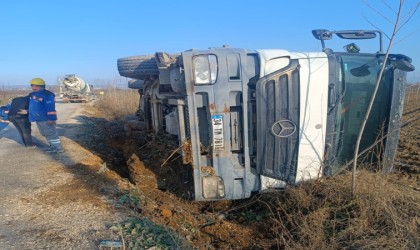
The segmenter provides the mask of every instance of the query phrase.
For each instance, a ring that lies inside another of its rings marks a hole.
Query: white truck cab
[[[331,39],[334,34],[345,39],[364,39],[376,37],[377,31],[338,31],[314,30],[313,35],[322,42],[323,52],[292,52],[285,50],[252,50],[232,48],[216,48],[205,50],[189,50],[177,55],[157,52],[154,57],[143,56],[122,58],[117,61],[120,74],[141,81],[142,104],[140,113],[146,128],[156,132],[164,131],[177,135],[180,144],[186,143],[192,160],[184,160],[194,169],[194,200],[242,199],[250,197],[252,193],[336,173],[352,159],[357,136],[382,65],[386,65],[375,102],[362,139],[361,150],[366,151],[363,158],[369,162],[382,162],[390,171],[396,150],[407,71],[414,70],[410,58],[402,55],[391,55],[385,60],[381,45],[378,53],[358,53],[356,44],[347,45],[347,52],[335,52],[325,47],[324,40]]]

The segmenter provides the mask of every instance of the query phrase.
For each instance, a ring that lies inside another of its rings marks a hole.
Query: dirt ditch
[[[196,202],[192,201],[192,166],[182,164],[182,160],[179,154],[175,153],[178,147],[173,137],[163,134],[150,134],[138,131],[128,133],[123,130],[123,122],[110,121],[90,107],[89,115],[85,117],[85,130],[92,134],[92,139],[84,145],[107,162],[107,167],[135,184],[126,204],[136,211],[139,218],[147,218],[151,221],[177,233],[183,239],[177,243],[179,248],[210,249],[301,249],[358,247],[369,245],[374,248],[392,245],[400,249],[409,249],[418,244],[417,230],[419,226],[420,203],[418,166],[420,165],[418,132],[419,120],[401,130],[401,141],[397,159],[401,162],[398,172],[385,178],[376,173],[361,172],[361,179],[359,199],[354,200],[351,195],[350,186],[350,176],[346,176],[307,183],[301,186],[272,194],[257,195],[249,199],[240,201]],[[384,216],[400,222],[392,225],[383,221]],[[412,116],[419,117],[418,111],[406,113]],[[383,186],[386,192],[379,192],[378,186]],[[376,211],[374,216],[369,216],[371,210]],[[398,211],[404,211],[404,216],[398,215]],[[367,199],[377,203],[368,203]]]

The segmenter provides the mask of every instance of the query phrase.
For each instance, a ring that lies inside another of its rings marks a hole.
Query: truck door
[[[299,98],[299,65],[298,60],[290,60],[289,65],[262,78],[257,82],[256,91],[257,111],[257,170],[259,174],[290,183],[295,182],[297,166],[299,147],[299,115],[300,109]]]

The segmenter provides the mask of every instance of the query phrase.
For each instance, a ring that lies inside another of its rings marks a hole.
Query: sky
[[[23,85],[35,77],[46,79],[47,85],[56,85],[59,78],[67,74],[75,74],[92,85],[119,84],[126,86],[126,79],[119,76],[117,68],[117,59],[122,57],[149,54],[161,51],[176,53],[191,49],[204,49],[226,45],[231,47],[255,50],[260,49],[283,49],[291,51],[321,51],[320,42],[312,37],[311,30],[316,29],[340,30],[379,29],[389,36],[392,32],[399,0],[279,0],[262,0],[254,1],[240,0],[153,1],[131,0],[74,0],[70,1],[50,0],[2,0],[0,4],[0,86]],[[420,14],[418,10],[397,33],[391,52],[406,55],[412,58],[417,71],[408,74],[408,82],[420,82]],[[419,0],[405,0],[402,17],[405,22],[414,7],[419,4]],[[362,43],[361,52],[375,52],[379,50],[379,40]],[[384,37],[384,45],[388,45],[389,39]],[[333,50],[341,51],[343,46]]]

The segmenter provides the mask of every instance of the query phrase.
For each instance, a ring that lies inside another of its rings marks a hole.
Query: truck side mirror
[[[328,40],[332,39],[332,33],[330,31],[323,29],[319,29],[315,30],[312,30],[312,33],[315,38],[319,40]]]
[[[414,64],[413,66],[410,62],[403,60],[395,60],[391,61],[391,63],[394,67],[402,71],[409,72],[414,71],[415,69]]]
[[[410,57],[400,54],[390,54],[389,57],[390,61],[391,59],[391,64],[397,69],[402,70],[400,71],[410,72],[415,70],[415,69],[414,65],[411,64],[412,60]]]

